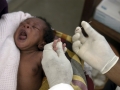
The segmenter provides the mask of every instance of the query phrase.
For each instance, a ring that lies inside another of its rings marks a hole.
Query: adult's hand
[[[47,78],[50,88],[51,87],[58,84],[63,83],[70,84],[72,80],[73,72],[72,67],[69,61],[66,57],[63,50],[62,43],[63,42],[59,41],[56,46],[57,49],[55,50],[53,50],[53,42],[44,46],[43,56],[42,63],[43,69]]]
[[[88,23],[84,21],[83,20],[81,24],[86,33],[87,33],[88,37],[85,37],[82,32],[80,27],[77,27],[75,31],[75,36],[74,34],[72,38],[73,42],[73,48],[74,52],[86,62],[93,67],[98,70],[103,74],[107,73],[117,62],[119,58],[120,57],[117,57],[107,42],[105,38],[92,28],[89,24],[90,23]]]

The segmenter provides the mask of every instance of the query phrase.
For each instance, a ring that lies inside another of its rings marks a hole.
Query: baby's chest
[[[19,67],[19,71],[18,69],[20,75],[30,75],[28,76],[32,75],[30,76],[35,75],[38,73],[39,73],[39,69],[40,69],[37,63],[36,62],[28,61],[20,61]]]

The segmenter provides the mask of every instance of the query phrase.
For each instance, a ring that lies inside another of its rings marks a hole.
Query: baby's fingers
[[[53,41],[53,50],[56,51],[57,50],[57,46],[56,48],[58,42],[60,42],[62,40],[59,38]]]

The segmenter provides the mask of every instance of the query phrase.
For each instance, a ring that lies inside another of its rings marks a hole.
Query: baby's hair
[[[44,34],[43,38],[46,44],[52,42],[54,39],[55,35],[54,30],[53,31],[50,24],[45,18],[41,17],[36,17],[44,21],[46,25],[46,27],[44,29]]]

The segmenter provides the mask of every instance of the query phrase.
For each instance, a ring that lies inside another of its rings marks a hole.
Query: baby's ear
[[[41,50],[43,50],[45,44],[46,44],[43,40],[43,42],[41,42],[38,44],[38,48]]]

